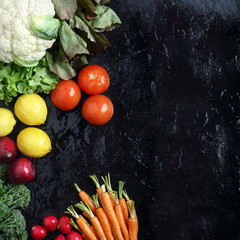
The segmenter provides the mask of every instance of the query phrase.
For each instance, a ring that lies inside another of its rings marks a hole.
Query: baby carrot
[[[76,218],[76,221],[81,230],[89,239],[90,240],[98,240],[98,239],[91,229],[90,229],[89,225],[86,221],[82,216],[77,214],[77,213],[73,207],[74,206],[70,206],[66,209],[69,211],[64,212],[70,214],[75,218]]]
[[[92,201],[92,200],[88,194],[84,191],[80,189],[76,183],[74,185],[77,191],[79,192],[79,196],[83,202],[86,202],[91,209],[91,210],[95,215],[96,208],[93,202]]]
[[[119,223],[115,212],[111,201],[110,194],[103,188],[102,199],[105,207],[105,211],[108,218],[113,229],[113,231],[116,235],[116,240],[124,240]]]
[[[90,225],[90,228],[97,237],[98,238],[99,238],[97,233],[93,225]]]
[[[77,230],[81,233],[83,238],[86,239],[88,239],[86,235],[83,233],[79,227],[80,226],[77,226],[75,222],[70,218],[70,224]],[[88,224],[90,228],[96,236],[97,238],[97,234],[93,226],[94,225],[90,225],[88,222]]]
[[[112,225],[113,224],[110,224],[111,226],[112,231],[114,239],[118,239],[117,236],[117,235]]]
[[[83,239],[86,240],[91,240],[85,235],[87,234],[82,234]]]
[[[129,232],[130,240],[137,240],[138,232],[138,224],[137,217],[135,213],[134,201],[131,201],[131,206],[128,202],[127,205],[128,203],[128,208],[130,213],[130,217],[128,222],[129,226]]]
[[[102,205],[101,195],[102,193],[102,189],[98,180],[97,176],[95,175],[89,175],[89,176],[92,180],[96,187],[96,190],[98,197],[99,200],[101,205]]]
[[[132,201],[129,197],[125,189],[124,191],[123,189],[122,193],[125,198],[127,202],[127,204],[129,204],[131,206]],[[137,218],[137,216],[136,211],[134,207],[134,211]]]
[[[69,223],[78,231],[82,234],[83,234],[83,233],[79,226],[76,224],[72,218],[70,218],[70,222]]]
[[[88,203],[85,203],[81,202],[77,204],[74,206],[85,212],[87,212],[91,219],[90,220],[93,226],[96,231],[97,235],[100,240],[107,240],[100,222],[98,218],[95,216],[94,215],[90,208],[87,204]]]
[[[119,197],[119,203],[121,206],[123,213],[124,219],[127,226],[128,224],[128,219],[129,215],[128,213],[128,209],[125,198],[123,196],[123,189],[125,182],[121,181],[119,181],[119,187],[118,191]]]
[[[96,207],[96,214],[98,218],[99,219],[102,226],[104,232],[107,239],[108,240],[114,240],[114,239],[111,228],[108,218],[105,212],[101,206],[100,205],[98,200],[98,196],[97,194],[92,196],[92,199]]]
[[[119,203],[118,199],[117,192],[115,192],[116,198],[115,196],[116,201],[116,205],[115,203],[114,208],[119,224],[121,229],[125,240],[129,240],[129,234],[127,226],[125,222],[125,221],[122,209],[120,204]]]
[[[87,212],[83,211],[82,213],[84,217],[85,217],[90,221],[91,218],[90,217]]]
[[[102,177],[102,179],[106,187],[108,193],[109,193],[111,201],[113,206],[117,203],[116,202],[114,198],[115,198],[115,194],[113,190],[111,184],[110,175],[108,172],[108,176]]]

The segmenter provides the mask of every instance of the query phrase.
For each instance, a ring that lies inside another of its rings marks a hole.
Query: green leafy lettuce
[[[6,63],[0,62],[0,100],[4,100],[6,104],[12,101],[15,96],[16,98],[19,94],[36,93],[44,93],[49,94],[51,90],[55,88],[56,85],[59,81],[59,77],[50,71],[46,57],[40,60],[38,65],[33,67],[21,67],[14,63]]]

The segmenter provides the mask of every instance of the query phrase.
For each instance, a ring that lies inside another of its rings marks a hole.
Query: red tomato
[[[108,89],[110,82],[109,76],[106,70],[102,67],[98,65],[88,65],[81,70],[78,76],[78,83],[81,89],[85,92],[90,95],[94,95],[102,93]]]
[[[90,96],[84,103],[82,109],[82,114],[85,119],[90,123],[94,125],[102,125],[108,122],[112,117],[114,112],[114,108],[112,103],[110,99],[103,95],[93,95],[95,96]]]
[[[50,96],[52,102],[55,106],[61,110],[66,111],[74,109],[78,104],[81,98],[81,91],[77,83],[72,80],[61,80],[56,86],[56,88],[51,91]]]

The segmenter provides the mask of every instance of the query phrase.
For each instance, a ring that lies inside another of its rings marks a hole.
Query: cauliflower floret
[[[50,0],[1,0],[0,9],[0,16],[2,16],[0,23],[0,61],[7,62],[13,62],[13,56],[16,56],[21,59],[26,60],[40,60],[45,54],[46,49],[50,48],[54,44],[55,39],[51,40],[45,40],[38,37],[33,34],[30,28],[31,16],[32,13],[39,16],[48,14],[53,16],[55,15],[54,6]]]

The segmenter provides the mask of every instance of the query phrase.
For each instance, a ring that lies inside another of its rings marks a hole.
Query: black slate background
[[[107,125],[97,127],[89,125],[81,116],[81,107],[87,96],[83,94],[81,104],[74,110],[66,113],[56,109],[47,96],[43,96],[47,103],[49,111],[47,123],[39,127],[48,133],[52,141],[53,151],[41,159],[32,159],[37,168],[37,175],[35,180],[27,185],[32,191],[32,200],[29,208],[24,211],[29,231],[34,224],[40,224],[43,217],[50,214],[60,217],[68,205],[76,203],[79,199],[73,185],[75,182],[89,194],[93,194],[95,189],[88,175],[95,174],[100,178],[110,172],[113,186],[117,186],[118,180],[126,181],[127,192],[135,201],[139,219],[139,240],[236,240],[240,238],[240,108],[240,2],[236,0],[211,0],[207,1],[197,0],[134,0],[123,1],[113,1],[110,5],[118,14],[123,22],[122,26],[107,35],[113,46],[107,50],[105,55],[90,61],[106,68],[111,78],[111,85],[105,94],[111,98],[115,107],[114,117]],[[20,129],[27,127],[19,122],[11,135],[15,138]],[[54,239],[56,233],[49,233],[47,239]]]

